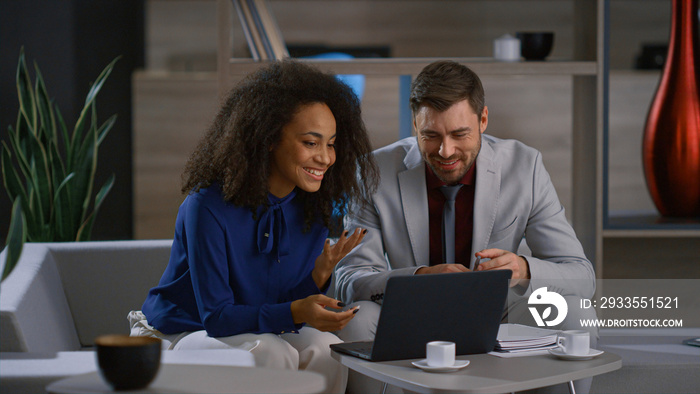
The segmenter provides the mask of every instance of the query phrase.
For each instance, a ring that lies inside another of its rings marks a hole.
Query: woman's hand
[[[348,237],[349,231],[345,230],[337,242],[331,247],[330,240],[326,240],[324,245],[323,252],[318,257],[315,262],[315,267],[312,273],[312,277],[318,288],[322,288],[331,276],[335,267],[340,260],[344,257],[361,242],[368,230],[362,230],[358,228],[354,231],[352,235]]]
[[[321,331],[335,331],[340,330],[345,327],[354,316],[359,307],[354,308],[346,311],[338,312],[330,311],[324,308],[328,307],[336,309],[342,309],[345,305],[339,301],[321,294],[316,294],[292,302],[290,307],[295,325],[304,323]]]

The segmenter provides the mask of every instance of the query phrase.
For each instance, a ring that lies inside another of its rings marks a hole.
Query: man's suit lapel
[[[486,139],[482,138],[482,145],[481,150],[477,158],[477,168],[475,192],[472,247],[472,254],[469,268],[473,268],[473,263],[475,259],[473,254],[486,248],[494,225],[499,203],[501,176],[501,168],[499,163],[495,159],[495,154],[492,148]]]
[[[417,265],[428,264],[429,258],[429,237],[426,235],[429,233],[428,208],[425,174],[425,167],[417,145],[413,145],[405,157],[404,162],[406,169],[398,174],[398,179],[405,222],[414,258]]]

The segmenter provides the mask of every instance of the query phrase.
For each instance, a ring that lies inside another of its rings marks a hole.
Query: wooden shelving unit
[[[495,61],[491,58],[360,58],[349,60],[302,60],[313,64],[321,69],[330,71],[339,74],[392,75],[417,75],[423,67],[437,60],[449,59],[467,65],[479,74],[490,75],[565,75],[575,76],[580,75],[596,76],[597,72],[596,63],[591,61],[558,61],[536,62],[518,62],[512,63]],[[268,63],[258,62],[247,59],[232,59],[228,62],[229,70],[229,77],[248,73]]]
[[[572,222],[575,230],[588,256],[595,264],[598,276],[602,278],[603,213],[604,136],[607,126],[607,49],[609,0],[573,0],[574,19],[573,23],[574,41],[573,58],[540,62],[526,62],[506,63],[487,58],[452,58],[469,66],[480,75],[517,76],[570,76],[572,80],[573,118],[571,129],[573,140],[572,158],[573,202]],[[218,28],[219,33],[218,50],[218,81],[222,94],[235,80],[267,63],[244,59],[232,58],[231,19],[235,17],[231,0],[217,0]],[[423,67],[437,59],[431,58],[390,58],[386,59],[356,59],[348,61],[326,61],[308,60],[323,70],[341,74],[355,74],[409,76],[416,75]]]
[[[672,218],[662,217],[655,211],[634,211],[630,212],[619,212],[608,215],[606,224],[603,233],[603,238],[692,238],[696,237],[700,238],[700,222],[696,219]]]

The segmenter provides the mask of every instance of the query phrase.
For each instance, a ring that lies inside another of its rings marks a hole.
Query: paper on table
[[[507,324],[500,324],[497,339],[500,341],[518,340],[535,338],[548,337],[553,335],[555,336],[561,331],[535,327],[518,324],[509,323]]]
[[[546,329],[527,326],[516,324],[502,324],[499,328],[497,339],[496,351],[507,351],[546,350],[554,346],[558,334],[557,330]]]
[[[503,358],[507,358],[524,357],[528,356],[545,355],[550,353],[548,349],[543,350],[532,350],[520,352],[505,352],[493,351],[488,353],[488,354]]]

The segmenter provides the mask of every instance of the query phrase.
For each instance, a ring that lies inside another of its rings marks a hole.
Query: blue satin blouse
[[[264,212],[262,206],[258,210],[258,220],[254,220],[252,212],[248,209],[224,202],[219,185],[214,185],[188,195],[180,207],[176,221],[175,234],[168,265],[158,285],[150,290],[142,309],[150,324],[165,334],[169,334],[206,329],[209,336],[218,337],[247,333],[280,333],[298,330],[301,326],[294,324],[290,307],[291,302],[321,292],[311,277],[311,271],[328,235],[328,229],[319,221],[313,223],[309,231],[303,233],[304,219],[303,205],[295,190],[281,199],[268,194],[270,207]]]

